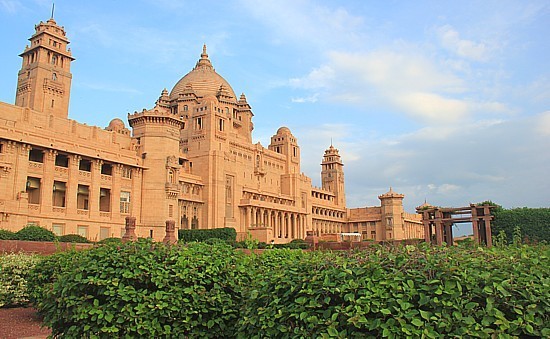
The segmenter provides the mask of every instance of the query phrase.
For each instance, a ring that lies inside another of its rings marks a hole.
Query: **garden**
[[[374,245],[360,251],[307,251],[274,247],[259,254],[247,254],[235,248],[231,235],[223,239],[193,239],[170,246],[144,239],[129,243],[107,242],[86,250],[62,252],[46,257],[26,254],[8,254],[0,257],[0,306],[34,305],[54,337],[121,338],[149,337],[166,338],[180,337],[287,338],[425,337],[429,338],[450,337],[550,337],[550,248],[545,243],[525,245],[516,238],[509,245],[504,241],[489,249],[466,242],[454,247],[437,247],[429,245]],[[252,248],[259,245],[248,239],[243,245]]]

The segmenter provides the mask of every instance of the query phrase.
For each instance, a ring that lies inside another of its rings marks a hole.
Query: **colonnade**
[[[294,212],[277,210],[273,209],[258,207],[248,206],[241,209],[241,220],[243,220],[246,228],[252,228],[261,227],[272,228],[273,232],[273,237],[276,239],[304,239],[306,235],[306,229],[307,219],[306,215]]]
[[[343,231],[342,228],[343,224],[342,222],[323,220],[317,219],[313,219],[313,230],[316,231],[318,235],[327,234],[331,234],[340,233]]]

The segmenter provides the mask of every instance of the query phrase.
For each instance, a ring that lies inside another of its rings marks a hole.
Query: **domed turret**
[[[192,88],[197,97],[204,97],[208,95],[217,96],[222,88],[223,95],[236,101],[236,95],[228,82],[220,75],[216,72],[209,59],[206,50],[206,45],[204,45],[202,54],[196,65],[191,72],[188,73],[177,82],[170,93],[170,100],[174,100],[178,98],[179,95],[185,93],[190,88]]]

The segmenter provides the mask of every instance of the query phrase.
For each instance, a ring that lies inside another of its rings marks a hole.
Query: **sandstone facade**
[[[34,26],[36,31],[21,56],[23,60],[19,73],[15,105],[0,102],[0,229],[17,230],[30,223],[38,224],[60,234],[80,234],[94,240],[122,236],[126,216],[136,218],[136,236],[164,240],[166,220],[174,220],[176,228],[190,229],[234,227],[240,236],[251,235],[260,241],[282,243],[305,238],[308,231],[319,235],[352,232],[377,240],[422,238],[422,225],[420,216],[403,212],[403,195],[391,191],[380,196],[381,206],[350,209],[346,207],[343,164],[338,150],[331,145],[322,158],[321,173],[322,187],[313,187],[310,178],[300,171],[300,148],[297,139],[287,127],[278,128],[267,147],[252,141],[253,113],[244,94],[237,96],[228,82],[214,70],[205,46],[195,67],[177,82],[171,91],[163,90],[153,108],[127,115],[129,129],[121,119],[116,118],[104,129],[79,123],[68,118],[71,78],[70,66],[73,59],[64,29],[52,19]]]

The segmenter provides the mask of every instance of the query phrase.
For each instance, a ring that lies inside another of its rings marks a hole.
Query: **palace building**
[[[403,212],[403,195],[390,191],[379,196],[381,206],[350,209],[346,207],[343,163],[338,150],[331,145],[322,156],[321,175],[322,187],[313,187],[310,178],[300,171],[300,147],[297,139],[287,127],[279,127],[267,148],[252,140],[253,112],[244,94],[237,95],[229,83],[215,71],[204,46],[196,66],[175,84],[170,92],[165,89],[151,109],[128,114],[127,123],[116,117],[105,129],[86,125],[68,118],[72,76],[70,67],[73,60],[65,30],[53,18],[36,26],[29,44],[20,55],[23,62],[18,74],[15,105],[0,102],[0,228],[16,231],[28,224],[36,224],[50,229],[57,234],[80,234],[92,240],[122,236],[126,216],[136,217],[136,235],[160,240],[164,237],[166,220],[174,220],[177,228],[190,229],[232,227],[242,236],[249,234],[260,241],[282,243],[305,238],[310,231],[320,235],[354,231],[366,238],[378,240],[423,238],[421,216]]]

